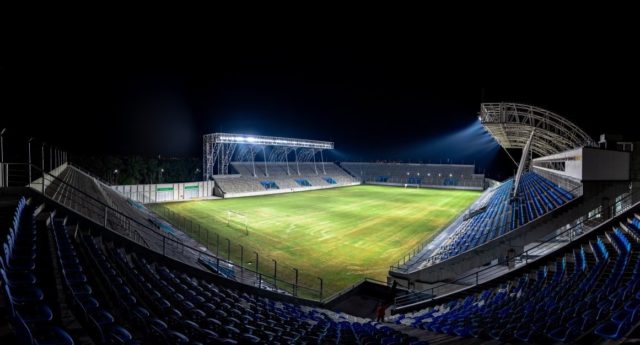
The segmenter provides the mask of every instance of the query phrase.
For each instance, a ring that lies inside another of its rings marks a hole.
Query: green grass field
[[[232,199],[169,203],[152,205],[152,209],[161,215],[171,215],[165,208],[187,219],[181,221],[176,217],[166,217],[173,223],[184,229],[215,252],[216,232],[220,237],[220,254],[226,257],[227,238],[232,242],[231,258],[239,263],[239,244],[243,245],[245,266],[255,265],[253,250],[259,253],[260,272],[273,273],[273,259],[278,261],[278,276],[288,281],[293,281],[292,266],[299,269],[302,284],[317,287],[318,283],[316,276],[324,279],[324,297],[337,292],[365,277],[385,280],[390,266],[432,235],[474,201],[481,193],[473,191],[403,188],[362,185],[358,186],[305,192]],[[228,226],[229,211],[234,211]],[[244,228],[245,219],[248,225],[248,235]]]

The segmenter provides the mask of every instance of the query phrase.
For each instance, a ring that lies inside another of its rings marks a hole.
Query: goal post
[[[227,227],[235,227],[244,230],[247,236],[249,235],[248,226],[248,218],[245,214],[235,211],[231,210],[227,210]]]

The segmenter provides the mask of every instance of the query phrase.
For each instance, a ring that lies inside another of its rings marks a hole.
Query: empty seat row
[[[40,234],[37,229],[34,217],[34,207],[28,205],[25,199],[21,198],[18,203],[6,240],[2,242],[3,253],[0,259],[0,283],[3,287],[6,304],[9,308],[9,318],[11,325],[15,331],[18,342],[22,344],[74,344],[74,340],[64,329],[60,327],[46,299],[41,285],[43,281],[39,263],[43,260],[39,243]]]
[[[581,337],[587,343],[604,339],[619,339],[629,332],[640,320],[640,244],[638,240],[640,218],[635,216],[629,220],[601,233],[587,241],[574,245],[555,258],[515,278],[498,280],[477,293],[462,294],[459,298],[412,313],[394,316],[395,322],[435,332],[466,337],[477,337],[501,341],[550,342],[572,342]]]
[[[432,253],[426,260],[427,265],[436,263],[465,252],[516,229],[548,213],[572,200],[573,195],[550,181],[535,173],[530,172],[523,174],[518,193],[515,197],[511,197],[511,191],[513,187],[513,179],[508,180],[492,191],[483,211],[462,222],[453,233],[446,243]]]

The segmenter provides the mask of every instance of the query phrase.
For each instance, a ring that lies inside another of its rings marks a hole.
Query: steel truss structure
[[[215,175],[227,175],[229,171],[229,165],[232,160],[239,161],[251,162],[254,167],[253,171],[255,176],[255,165],[263,163],[266,174],[268,175],[268,169],[267,162],[285,162],[288,174],[300,174],[299,162],[313,162],[317,173],[320,169],[324,174],[324,164],[323,151],[334,149],[334,142],[278,137],[222,133],[212,133],[203,136],[203,180],[211,179]],[[316,165],[318,153],[320,157],[320,168]],[[262,156],[262,162],[256,162],[256,157]]]
[[[514,103],[481,103],[480,122],[504,149],[524,149],[535,128],[535,133],[531,139],[531,151],[538,156],[545,156],[583,146],[595,146],[595,142],[581,129],[573,123],[554,113],[541,108],[529,105]]]
[[[595,142],[580,128],[566,119],[550,111],[534,106],[515,103],[482,103],[479,117],[482,124],[492,136],[505,150],[513,160],[507,149],[523,149],[522,154],[516,175],[514,179],[514,186],[512,192],[512,196],[517,194],[520,178],[525,170],[530,153],[539,156],[545,156],[584,146],[596,146]]]

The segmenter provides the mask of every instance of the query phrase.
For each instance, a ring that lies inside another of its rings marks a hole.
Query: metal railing
[[[201,269],[205,269],[234,280],[267,290],[313,300],[322,300],[323,296],[322,280],[318,278],[314,285],[296,280],[297,272],[283,275],[285,266],[276,264],[275,269],[271,274],[268,265],[258,263],[254,266],[236,264],[232,255],[224,259],[223,253],[213,254],[212,247],[213,243],[205,243],[203,247],[187,244],[174,234],[154,228],[151,221],[132,217],[109,205],[107,200],[102,201],[74,184],[80,183],[71,168],[58,177],[42,171],[40,167],[26,163],[2,163],[3,171],[8,171],[9,183],[5,187],[30,187],[48,199],[82,216],[96,225],[130,239],[134,242],[162,254],[164,256]],[[101,188],[95,184],[96,188]]]
[[[0,187],[24,187],[29,185],[28,172],[28,166],[24,163],[11,163],[7,162],[5,163],[0,163]]]
[[[91,177],[96,179],[107,186],[111,186],[111,184],[100,177],[96,174],[93,173],[88,170],[85,169],[74,163],[69,161],[67,164],[73,167],[78,170],[83,172]]]
[[[448,231],[452,228],[457,228],[466,219],[464,219],[471,211],[471,209],[476,203],[481,202],[483,203],[489,199],[484,192],[478,200],[468,207],[463,213],[452,219],[448,223],[443,226],[431,236],[422,242],[408,253],[398,260],[396,264],[390,266],[390,270],[402,270],[407,269],[406,264],[408,263],[419,254],[441,234]],[[493,192],[492,187],[486,192]],[[438,250],[438,248],[433,248],[433,250]]]
[[[265,284],[271,288],[281,290],[284,286],[286,292],[296,296],[299,292],[297,287],[305,287],[318,286],[318,297],[322,300],[324,291],[323,280],[319,277],[306,273],[293,266],[260,253],[259,248],[248,243],[235,243],[231,239],[221,236],[222,231],[213,224],[196,218],[188,217],[173,211],[164,205],[160,204],[148,204],[148,208],[163,219],[170,223],[173,227],[188,235],[217,257],[222,258],[229,262],[233,262],[241,273],[247,270],[251,272],[258,272],[269,279],[261,279],[259,275],[256,285]],[[245,232],[249,231],[246,224],[242,225],[229,224],[233,229],[239,232],[242,236],[246,236]],[[280,282],[294,284],[290,288]]]
[[[432,287],[410,293],[396,298],[395,303],[396,308],[416,303],[424,303],[439,297],[478,285],[497,277],[496,272],[507,270],[511,262],[517,267],[525,265],[537,260],[545,258],[546,254],[561,248],[571,243],[575,240],[589,233],[601,224],[625,212],[640,200],[640,189],[627,193],[612,205],[605,209],[599,207],[574,220],[575,224],[568,226],[564,226],[544,238],[537,244],[525,250],[518,255],[503,262],[494,264],[473,273],[458,278],[452,282],[442,283]]]

